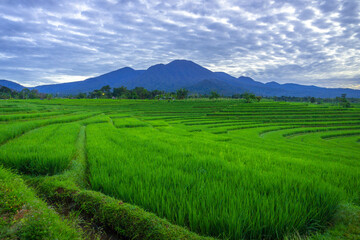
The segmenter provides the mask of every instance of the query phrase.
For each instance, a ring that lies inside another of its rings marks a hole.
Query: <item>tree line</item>
[[[142,87],[136,87],[133,89],[127,89],[126,87],[122,86],[118,88],[112,88],[108,85],[107,85],[88,93],[80,93],[74,96],[74,97],[79,99],[83,98],[100,99],[107,99],[111,98],[118,99],[184,99],[188,97],[189,91],[185,89],[179,89],[175,92],[167,92],[160,90],[154,90],[150,91]]]
[[[167,100],[193,98],[207,98],[212,99],[225,98],[223,97],[229,98],[228,96],[221,95],[215,91],[211,91],[210,94],[192,94],[190,95],[188,90],[184,88],[179,89],[174,92],[166,92],[162,90],[148,90],[143,87],[136,87],[133,89],[127,89],[126,87],[122,86],[118,88],[112,88],[108,85],[107,85],[88,93],[81,93],[74,95],[62,96],[67,98],[86,99],[84,98],[93,99],[156,99]],[[292,97],[286,96],[276,97],[278,96],[270,97],[266,97],[266,99],[274,101],[301,102],[320,103],[326,103],[339,104],[339,106],[346,108],[351,107],[351,103],[360,103],[360,99],[356,98],[346,98],[346,94],[342,94],[341,97],[333,98],[318,98],[307,96],[309,97]],[[29,89],[25,88],[20,91],[17,91],[4,86],[0,86],[0,99],[50,99],[54,97],[52,94],[39,93],[37,89]],[[262,96],[257,96],[254,94],[249,92],[245,92],[241,94],[233,94],[230,98],[235,99],[243,99],[245,103],[258,102],[262,101]]]
[[[268,97],[274,101],[287,102],[308,102],[316,104],[328,103],[333,104],[337,104],[342,107],[346,108],[351,107],[351,103],[360,103],[360,98],[349,98],[345,97],[348,95],[342,93],[340,97],[332,98],[317,98],[309,96],[305,97],[297,97],[283,96],[279,97],[275,96],[273,97]]]
[[[4,86],[0,86],[0,99],[51,99],[53,96],[50,94],[39,93],[38,90],[34,89],[31,90],[27,88],[22,89],[21,91],[17,91]]]
[[[215,99],[219,98],[224,97],[215,91],[211,91],[210,94],[195,94],[189,95],[189,91],[184,88],[179,89],[174,92],[167,92],[160,90],[154,90],[150,91],[142,87],[136,87],[133,89],[128,89],[124,86],[117,88],[113,88],[111,91],[111,86],[107,85],[99,89],[93,91],[87,94],[85,93],[80,93],[75,96],[77,98],[105,98],[128,99],[174,99],[197,98],[204,98]],[[256,95],[245,91],[245,93],[232,95],[232,98],[237,99],[244,99],[248,103],[255,101],[259,102],[263,98],[260,96],[254,96]]]

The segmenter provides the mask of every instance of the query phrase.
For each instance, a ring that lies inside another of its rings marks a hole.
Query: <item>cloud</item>
[[[126,66],[138,69],[145,69],[154,64],[165,63],[179,58],[192,60],[214,71],[225,71],[235,76],[246,75],[263,82],[273,81],[320,85],[330,87],[344,86],[355,87],[359,85],[360,66],[360,29],[359,2],[355,0],[325,0],[321,1],[299,0],[258,0],[250,1],[228,0],[163,1],[135,0],[81,0],[77,1],[33,0],[2,0],[0,4],[0,78],[14,80],[29,85],[70,81],[105,73]]]
[[[305,9],[302,11],[301,12],[298,17],[301,20],[309,20],[313,18],[314,18],[315,14],[313,10],[309,9]]]
[[[340,5],[341,5],[340,1],[336,0],[323,0],[321,4],[319,5],[319,9],[324,13],[328,13],[333,12],[339,9]]]

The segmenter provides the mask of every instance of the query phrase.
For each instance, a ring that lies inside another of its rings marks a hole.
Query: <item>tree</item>
[[[0,91],[0,99],[9,99],[13,97],[14,97],[15,92],[11,89],[4,86],[1,86]]]
[[[174,99],[174,94],[170,92],[171,93],[168,92],[164,94],[165,99],[169,101]]]
[[[30,97],[30,90],[28,88],[24,88],[20,91],[19,96],[19,98],[22,99],[29,99]]]
[[[351,105],[350,103],[346,98],[346,94],[342,94],[340,98],[338,97],[335,99],[338,101],[340,106],[344,108],[348,108],[352,106]]]
[[[158,99],[163,98],[163,97],[165,93],[166,92],[158,90],[154,90],[150,92],[150,98],[153,99]]]
[[[130,94],[129,95],[129,91],[126,87],[122,86],[119,88],[114,88],[113,91],[112,95],[117,98],[128,98]]]
[[[189,91],[187,89],[183,88],[179,89],[176,91],[176,98],[179,99],[183,99],[187,98],[188,94]]]
[[[131,91],[135,94],[133,95],[138,97],[136,98],[145,99],[149,98],[150,95],[148,90],[143,87],[136,87]]]
[[[51,100],[53,97],[53,95],[51,94],[45,94],[45,96],[44,96],[47,100]]]
[[[233,94],[232,97],[234,99],[240,99],[241,98],[241,94],[240,94],[236,93],[238,94]]]
[[[209,98],[210,99],[216,99],[220,97],[220,95],[215,91],[211,91]]]
[[[106,98],[111,98],[111,87],[108,85],[104,86],[99,90],[103,93],[105,93],[102,95]]]
[[[103,98],[105,96],[105,92],[104,94],[101,90],[94,90],[94,91],[90,93],[90,98]]]
[[[315,103],[316,101],[315,97],[311,97],[310,100],[311,103]]]
[[[87,97],[87,94],[85,93],[80,93],[75,96],[77,99],[83,99]]]
[[[260,102],[262,98],[262,96],[256,96],[257,103],[258,102]]]
[[[38,90],[34,89],[32,89],[29,94],[29,98],[32,99],[40,98],[40,96]]]
[[[246,93],[241,94],[241,98],[245,99],[246,103],[251,103],[253,99],[254,100],[256,99],[256,96],[253,94],[248,92],[244,92]]]

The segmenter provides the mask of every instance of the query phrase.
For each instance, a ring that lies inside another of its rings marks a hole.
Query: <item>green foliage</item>
[[[210,99],[216,99],[220,97],[220,95],[215,91],[211,91],[209,98]]]
[[[360,235],[360,207],[355,205],[349,204],[341,204],[339,208],[335,215],[333,220],[336,224],[335,226],[331,226],[325,233],[321,234],[317,234],[308,239],[317,240],[328,240],[349,239],[354,240],[359,239]]]
[[[245,99],[246,104],[247,103],[251,103],[253,101],[260,102],[262,100],[262,96],[254,96],[256,95],[248,92],[244,92],[243,94],[236,94],[232,95],[232,98],[235,99]]]
[[[40,99],[38,98],[45,99],[51,99],[52,97],[52,95],[51,94],[47,94],[39,93],[38,90],[34,89],[30,90],[26,88],[23,89],[19,92],[16,91],[11,89],[4,86],[0,86],[0,99],[13,99],[11,98],[20,99]]]
[[[118,88],[114,88],[113,91],[113,96],[117,98],[128,98],[128,92],[127,88],[122,86],[123,87]]]
[[[0,166],[0,238],[5,240],[9,239],[81,239],[81,230],[72,228],[68,222],[62,220],[53,210],[48,208],[44,202],[38,199],[33,191],[26,187],[22,179],[14,174],[6,170]]]
[[[350,102],[346,99],[346,94],[342,94],[341,97],[337,97],[336,99],[339,103],[340,106],[344,108],[350,108],[351,106]]]
[[[256,97],[254,94],[248,92],[244,92],[246,93],[241,94],[241,98],[245,99],[246,103],[250,103],[257,98]]]
[[[182,89],[178,89],[176,92],[176,98],[179,99],[183,99],[187,98],[188,94],[189,91],[187,89],[181,88]]]
[[[179,226],[174,225],[163,219],[138,207],[110,197],[98,192],[85,190],[81,190],[75,186],[67,184],[67,181],[58,181],[55,176],[40,182],[34,182],[41,194],[45,196],[51,201],[60,203],[69,202],[82,213],[91,218],[96,224],[100,224],[105,227],[113,230],[126,239],[152,240],[153,239],[163,240],[172,239],[211,240],[212,238],[202,237]]]
[[[108,85],[104,86],[99,90],[105,94],[103,95],[107,98],[110,98],[112,96],[111,91],[111,87]]]
[[[86,93],[80,93],[76,95],[76,98],[79,99],[84,99],[88,96],[87,95]]]
[[[7,99],[14,98],[16,95],[16,91],[14,91],[11,89],[4,86],[1,86],[0,89],[0,99]]]
[[[110,86],[109,87],[108,85],[103,87],[99,90],[95,90],[89,94],[89,98],[112,98],[125,99],[154,99],[160,96],[166,94],[164,93],[166,92],[157,90],[149,91],[146,89],[142,87],[136,87],[132,90],[128,90],[127,88],[122,86],[118,88],[114,88],[112,92]],[[84,96],[82,95],[78,95],[77,98],[81,98]]]

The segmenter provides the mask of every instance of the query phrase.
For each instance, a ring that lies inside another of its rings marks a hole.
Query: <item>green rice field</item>
[[[341,219],[355,215],[360,219],[360,105],[347,108],[323,104],[274,102],[244,103],[238,100],[193,100],[173,101],[143,100],[76,100],[55,99],[51,100],[0,100],[0,174],[26,180],[21,183],[31,191],[37,192],[39,199],[55,202],[66,192],[67,202],[70,198],[86,212],[92,206],[85,197],[81,198],[82,191],[93,194],[102,194],[102,204],[114,199],[127,210],[97,212],[100,223],[111,226],[115,217],[133,211],[136,215],[133,220],[126,220],[132,227],[114,228],[115,233],[127,239],[332,239],[360,239],[360,229],[353,226],[348,229]],[[14,204],[17,211],[7,211],[0,202],[0,229],[11,229],[13,219],[26,203]],[[172,230],[163,238],[152,235],[162,232],[163,222],[163,218]],[[17,239],[16,233],[0,230],[0,239]],[[144,226],[143,215],[150,213],[149,222]],[[69,231],[74,238],[88,238]],[[0,196],[6,194],[0,183]],[[56,190],[50,192],[50,183]],[[141,234],[135,234],[138,228]]]

